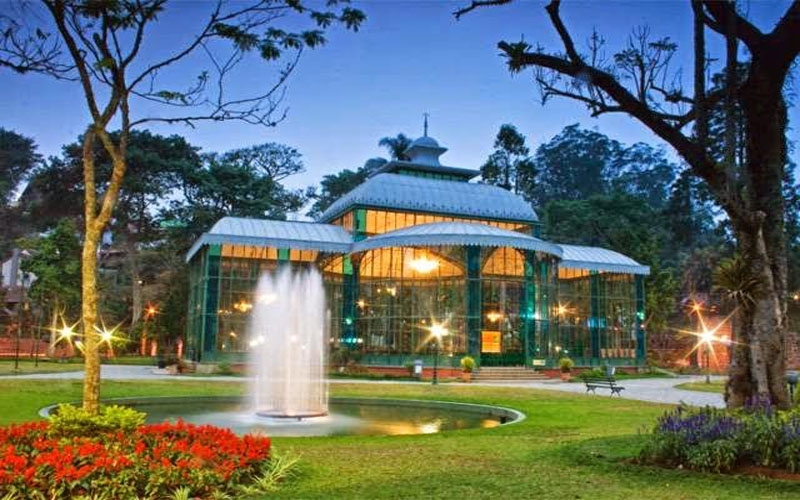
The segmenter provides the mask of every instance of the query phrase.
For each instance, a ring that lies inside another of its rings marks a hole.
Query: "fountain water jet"
[[[265,273],[259,280],[248,330],[250,342],[250,364],[254,381],[251,393],[257,414],[261,416],[300,419],[328,414],[328,389],[325,374],[325,363],[327,347],[325,300],[322,279],[318,271],[313,269],[294,271],[288,266],[275,274]]]

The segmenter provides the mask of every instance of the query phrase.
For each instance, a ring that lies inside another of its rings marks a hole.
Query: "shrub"
[[[580,375],[580,378],[585,380],[589,378],[601,378],[606,376],[604,370],[597,368],[592,369],[583,371]]]
[[[91,415],[81,407],[77,407],[66,404],[61,404],[54,415],[50,417],[50,425],[49,429],[52,436],[57,437],[89,436],[99,433],[105,433],[117,431],[126,432],[131,432],[144,423],[145,419],[145,414],[130,408],[121,406],[108,406],[102,407],[98,415]]]
[[[475,368],[475,359],[470,356],[465,356],[460,359],[460,364],[462,371],[469,373],[473,372]]]
[[[414,370],[415,366],[414,362],[410,361],[408,361],[404,363],[404,367],[406,370],[408,374],[408,376],[414,376]]]
[[[266,436],[238,436],[228,429],[187,424],[182,422],[140,425],[129,431],[125,431],[138,416],[114,409],[108,414],[89,421],[83,428],[87,433],[78,435],[76,422],[87,422],[78,411],[65,410],[57,424],[38,422],[0,428],[0,498],[48,499],[85,497],[158,499],[171,497],[212,498],[226,495],[236,497],[274,483],[265,480],[265,471],[269,471],[270,441]],[[90,427],[104,417],[108,427],[118,425],[117,430],[95,431],[100,427]]]
[[[792,472],[800,471],[800,410],[779,411],[767,400],[757,399],[749,402],[743,409],[732,411],[708,408],[700,409],[691,409],[680,407],[663,415],[658,421],[652,433],[648,437],[641,454],[641,461],[715,472],[725,472],[739,465],[752,465],[786,469]]]
[[[568,357],[563,357],[559,359],[559,367],[562,373],[570,373],[572,368],[574,367],[574,362]]]
[[[234,373],[230,363],[224,362],[222,362],[217,365],[215,372],[218,375],[233,375]]]

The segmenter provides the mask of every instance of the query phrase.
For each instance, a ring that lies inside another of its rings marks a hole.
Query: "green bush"
[[[580,375],[580,378],[585,380],[589,378],[601,378],[606,376],[604,370],[599,368],[595,368],[583,371]]]
[[[64,437],[89,436],[109,432],[132,432],[145,422],[145,414],[128,407],[114,405],[102,407],[98,415],[90,415],[84,408],[65,404],[61,404],[55,414],[50,416],[50,431],[53,436]]]
[[[476,364],[474,359],[470,356],[465,356],[460,359],[460,364],[462,371],[469,373],[473,372]]]
[[[562,373],[570,373],[572,368],[574,367],[574,362],[568,357],[563,357],[559,359],[559,367]]]
[[[649,436],[641,453],[641,459],[646,462],[716,472],[725,472],[739,465],[751,465],[784,469],[794,472],[800,470],[800,410],[779,411],[767,401],[754,400],[748,403],[745,408],[736,411],[720,410],[711,408],[695,409],[681,407],[662,416]]]
[[[234,373],[232,369],[231,364],[226,362],[222,362],[217,365],[215,372],[218,375],[233,375]]]
[[[414,375],[414,370],[415,366],[414,362],[410,361],[408,361],[404,363],[404,367],[407,371],[409,377]]]

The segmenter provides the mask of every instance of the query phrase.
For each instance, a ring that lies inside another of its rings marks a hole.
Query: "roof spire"
[[[428,135],[428,123],[429,113],[425,112],[424,114],[423,112],[424,120],[424,135],[422,136],[427,137]]]

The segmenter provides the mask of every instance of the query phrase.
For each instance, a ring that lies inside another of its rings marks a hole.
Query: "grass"
[[[14,359],[5,358],[0,360],[0,375],[30,374],[43,373],[58,373],[74,371],[81,371],[83,368],[82,359],[80,363],[74,362],[68,362],[62,363],[55,360],[40,359],[37,366],[34,360],[27,358],[21,358],[19,361],[19,369],[15,371],[15,364]]]
[[[687,390],[702,392],[717,393],[721,394],[724,393],[725,384],[725,380],[714,380],[709,383],[701,382],[689,382],[676,385],[676,388]]]
[[[47,358],[39,359],[38,366],[35,364],[34,360],[26,356],[21,356],[19,363],[19,369],[15,370],[14,358],[6,358],[0,359],[0,375],[33,374],[59,373],[83,370],[83,359],[79,357],[66,358],[63,362],[57,359],[51,359]],[[129,356],[119,356],[121,357],[108,358],[102,357],[101,364],[122,365],[156,366],[156,359],[151,357]]]
[[[275,450],[302,457],[296,476],[268,498],[368,498],[372,499],[433,498],[508,499],[519,498],[554,499],[780,499],[800,498],[800,489],[796,483],[745,477],[727,476],[638,466],[631,463],[640,446],[639,430],[649,428],[666,407],[623,399],[514,388],[483,387],[466,385],[366,384],[335,384],[331,388],[335,396],[364,396],[446,400],[494,404],[519,409],[528,415],[522,423],[491,429],[478,429],[419,436],[349,436],[322,438],[275,438]],[[49,403],[79,399],[80,381],[0,380],[0,423],[34,419],[39,408]],[[245,384],[235,381],[210,383],[199,381],[103,382],[103,397],[238,394]]]

